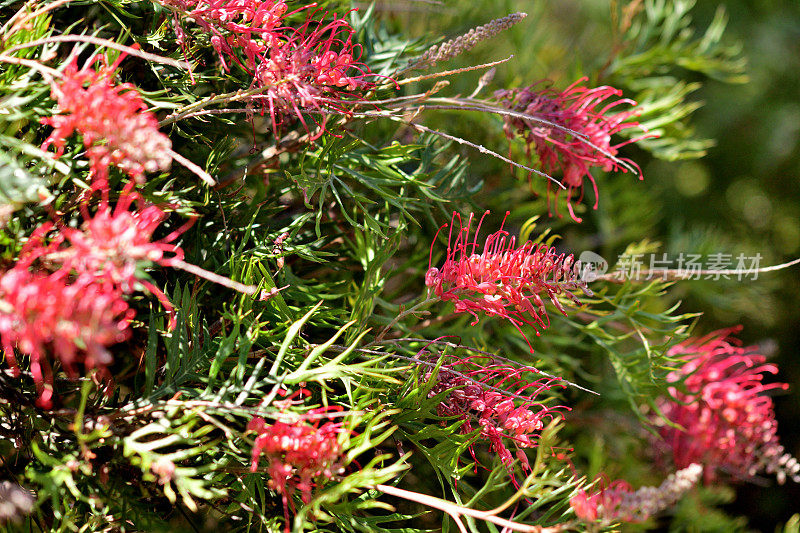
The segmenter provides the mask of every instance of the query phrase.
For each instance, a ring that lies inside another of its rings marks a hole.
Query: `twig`
[[[414,123],[407,123],[413,128],[422,131],[428,132],[470,147],[488,155],[490,155],[514,166],[528,171],[548,179],[562,189],[566,190],[566,186],[556,179],[545,172],[523,165],[501,155],[485,147],[455,136]]]
[[[504,529],[526,533],[554,533],[564,530],[561,526],[546,527],[535,525],[522,524],[496,516],[500,508],[489,511],[478,511],[435,497],[386,485],[375,485],[376,489],[386,494],[416,502],[429,507],[441,510],[453,518],[457,526],[462,533],[468,532],[461,520],[461,516],[466,516],[489,522],[503,527]]]
[[[167,265],[185,271],[212,282],[242,293],[251,295],[257,292],[257,287],[252,285],[246,285],[235,281],[231,279],[209,271],[197,266],[178,259],[170,259]]]
[[[210,186],[216,186],[216,181],[207,172],[194,163],[173,150],[169,149],[169,153],[173,159],[194,173]]]
[[[445,372],[466,380],[479,387],[496,392],[502,395],[527,402],[531,402],[532,398],[493,386],[475,379],[459,371],[447,368]],[[399,359],[430,368],[436,368],[437,364],[432,362],[423,360],[416,357],[408,356],[364,348],[353,348],[353,351],[376,356],[394,358]],[[346,351],[348,347],[336,345],[331,345],[329,349],[340,351]],[[534,371],[550,378],[548,374],[539,371],[532,366],[530,372]],[[556,380],[563,381],[558,378],[552,378]]]
[[[511,55],[504,59],[482,64],[446,71],[419,76],[412,78],[408,78],[397,82],[397,85],[404,85],[415,82],[430,79],[447,76],[455,74],[488,68],[500,64],[507,62],[515,56]]]
[[[437,299],[436,298],[426,297],[426,299],[408,309],[402,311],[379,333],[374,342],[374,344],[379,344],[389,330],[403,318],[408,315],[413,313],[419,308]]]
[[[382,342],[387,343],[398,344],[404,342],[420,342],[430,344],[436,344],[453,348],[460,349],[480,354],[495,360],[527,369],[532,368],[538,373],[546,377],[563,382],[569,385],[589,393],[600,396],[600,394],[563,378],[548,373],[531,366],[525,365],[517,361],[500,356],[493,353],[464,345],[438,339],[431,340],[415,338],[388,339]]]
[[[438,101],[454,104],[452,105],[426,104],[425,109],[433,109],[467,111],[477,111],[490,113],[533,121],[551,127],[579,138],[582,142],[631,172],[638,175],[638,172],[634,166],[620,159],[601,147],[594,144],[586,134],[566,127],[560,124],[541,118],[537,116],[508,109],[491,106],[479,101],[464,100],[456,98],[438,98],[429,100],[433,102]]]
[[[375,112],[365,112],[351,113],[355,116],[372,117],[381,117],[386,118],[407,124],[410,127],[423,132],[427,132],[472,148],[480,152],[494,157],[511,165],[541,176],[550,180],[562,189],[566,190],[566,186],[556,179],[545,172],[523,165],[485,147],[471,142],[465,139],[458,137],[415,123],[393,114],[381,111]],[[424,105],[420,110],[424,109]]]
[[[60,36],[53,36],[20,44],[7,49],[4,53],[9,54],[23,49],[56,42],[84,42],[118,50],[126,53],[146,60],[171,66],[178,68],[188,69],[190,65],[185,61],[176,60],[145,52],[133,47],[124,45],[105,39],[92,36],[76,35],[64,35]]]
[[[5,63],[22,65],[30,68],[48,76],[49,77],[59,78],[63,76],[61,72],[50,67],[44,65],[37,61],[33,60],[9,56],[5,53],[0,53],[0,61]]]
[[[178,121],[195,112],[216,103],[227,103],[244,100],[258,95],[272,86],[265,86],[263,87],[258,87],[246,90],[239,90],[232,92],[219,95],[212,95],[202,100],[195,102],[177,110],[159,122],[159,127],[171,124]]]

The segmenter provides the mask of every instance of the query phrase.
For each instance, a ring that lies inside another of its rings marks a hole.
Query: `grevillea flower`
[[[705,465],[705,480],[710,483],[723,472],[740,479],[750,478],[762,470],[777,474],[780,483],[788,476],[800,483],[800,464],[779,445],[773,402],[765,393],[771,390],[789,388],[785,383],[764,384],[764,376],[778,372],[775,365],[765,363],[766,358],[758,353],[756,347],[741,348],[728,336],[740,328],[734,328],[715,332],[703,338],[689,340],[673,348],[670,353],[683,358],[683,365],[671,374],[669,380],[683,385],[670,388],[671,398],[660,398],[658,405],[665,418],[681,427],[666,425],[663,420],[655,419],[665,448],[678,468],[683,468],[695,462]]]
[[[212,35],[210,42],[219,55],[223,70],[229,70],[231,64],[237,64],[252,77],[251,87],[264,90],[250,97],[252,103],[258,104],[262,113],[269,112],[275,134],[284,118],[288,116],[296,117],[310,131],[304,114],[312,113],[322,117],[314,120],[319,128],[318,137],[324,129],[327,115],[331,112],[347,114],[344,103],[360,99],[363,91],[375,85],[366,78],[377,77],[360,61],[361,47],[352,42],[354,31],[347,21],[334,14],[332,20],[326,20],[327,13],[316,19],[320,9],[310,13],[299,28],[282,26],[281,22],[286,15],[287,7],[283,1],[206,1],[162,0],[163,4],[176,10],[176,27],[181,45],[185,44],[185,35],[180,27],[181,18],[191,19]],[[308,9],[316,4],[310,4],[300,9]]]
[[[566,315],[565,309],[557,296],[564,295],[578,305],[578,299],[574,292],[579,290],[587,295],[591,293],[579,276],[579,266],[572,255],[559,254],[552,248],[543,244],[537,245],[529,241],[516,248],[516,239],[503,229],[505,219],[499,230],[489,235],[485,241],[482,253],[477,253],[477,240],[480,227],[487,210],[479,222],[473,239],[469,236],[474,215],[470,215],[467,225],[463,226],[460,215],[454,212],[449,231],[447,255],[441,269],[430,265],[424,281],[441,300],[454,302],[456,312],[466,312],[474,317],[473,325],[478,323],[480,313],[507,319],[520,331],[533,352],[532,347],[520,326],[526,324],[533,326],[538,334],[550,325],[543,298],[549,299],[557,309]],[[454,227],[457,218],[459,227]]]
[[[82,364],[87,368],[96,368],[103,374],[107,374],[106,368],[113,360],[107,348],[111,345],[126,340],[130,333],[128,328],[134,312],[123,299],[119,289],[108,283],[100,283],[93,276],[82,275],[71,281],[63,270],[52,273],[30,272],[23,263],[0,276],[0,337],[6,360],[15,373],[19,373],[14,350],[29,356],[31,372],[39,394],[38,405],[47,408],[52,406],[53,384],[52,367],[47,357],[54,354],[69,375],[76,374],[76,364]]]
[[[141,180],[145,173],[168,169],[172,160],[171,143],[168,137],[158,131],[158,122],[153,114],[145,111],[146,107],[134,86],[128,83],[115,84],[115,74],[124,53],[111,65],[106,56],[95,56],[79,70],[76,56],[64,71],[63,78],[53,85],[52,95],[62,113],[40,121],[55,128],[43,145],[43,149],[55,144],[58,155],[63,154],[67,137],[76,131],[82,135],[89,159],[93,178],[101,189],[108,178],[108,166],[115,165],[137,180]],[[92,65],[101,61],[99,69],[95,70]]]
[[[172,144],[167,136],[158,131],[158,122],[153,114],[145,111],[147,107],[134,86],[129,83],[115,84],[114,80],[119,62],[125,57],[123,53],[114,63],[109,65],[107,57],[96,55],[79,70],[76,56],[65,70],[63,78],[53,86],[52,93],[62,114],[42,119],[42,123],[56,128],[42,146],[43,150],[54,144],[59,155],[63,154],[67,138],[75,131],[82,135],[93,176],[101,188],[108,178],[108,166],[115,165],[137,180],[141,180],[145,173],[168,169],[172,160]],[[99,60],[101,64],[97,71],[92,67]]]
[[[330,418],[334,413],[334,409],[316,408],[301,414],[292,412],[284,408],[273,423],[267,423],[262,417],[254,417],[248,424],[248,430],[258,433],[253,445],[251,471],[256,472],[262,455],[267,459],[267,472],[270,477],[269,486],[282,496],[286,521],[286,531],[289,530],[289,507],[292,503],[290,498],[295,490],[299,490],[304,504],[310,501],[315,480],[322,477],[330,479],[341,472],[343,468],[343,452],[339,437],[341,433],[346,433],[343,422],[333,422]]]
[[[37,229],[21,252],[21,259],[29,264],[38,258],[61,264],[66,271],[82,276],[90,276],[119,288],[123,294],[130,294],[140,286],[157,297],[170,315],[170,328],[175,326],[175,317],[172,306],[165,294],[142,275],[143,263],[149,262],[168,267],[175,261],[181,261],[184,256],[183,249],[171,243],[194,222],[193,218],[182,226],[161,239],[153,240],[154,235],[168,215],[157,206],[145,204],[137,193],[126,190],[113,209],[103,200],[94,215],[90,215],[85,204],[80,205],[85,221],[80,229],[59,225],[55,231],[48,235],[56,226],[50,222]],[[137,207],[131,211],[130,207],[136,199],[140,200]],[[46,234],[50,240],[49,245],[43,245]]]
[[[315,20],[310,15],[300,28],[288,30],[284,38],[273,44],[262,62],[256,66],[253,86],[266,89],[263,93],[274,127],[279,124],[281,115],[295,115],[308,130],[301,111],[306,108],[322,114],[322,121],[319,125],[321,131],[324,127],[327,110],[334,110],[340,113],[348,113],[340,104],[350,99],[361,97],[351,91],[370,89],[375,84],[366,79],[375,76],[366,65],[360,62],[361,47],[351,42],[354,31],[347,22],[334,14],[333,21]]]
[[[174,26],[178,37],[178,41],[186,53],[187,48],[186,35],[181,25],[181,18],[187,18],[192,20],[205,31],[211,34],[211,44],[219,56],[222,68],[229,71],[229,60],[242,65],[236,51],[241,50],[245,57],[244,66],[252,71],[257,63],[256,58],[263,59],[263,53],[280,39],[279,28],[288,6],[283,1],[263,0],[161,0],[162,4],[175,10]]]
[[[509,140],[519,136],[526,144],[529,158],[533,147],[540,164],[546,173],[553,174],[559,169],[563,172],[563,183],[567,188],[567,205],[573,219],[580,222],[572,207],[572,199],[576,188],[580,191],[578,202],[583,198],[584,178],[589,180],[595,193],[595,210],[598,196],[596,183],[590,171],[591,167],[600,167],[603,171],[636,169],[641,174],[639,167],[633,161],[615,157],[620,147],[644,138],[640,137],[611,145],[611,136],[625,129],[640,126],[637,122],[629,120],[637,114],[636,109],[614,112],[614,108],[623,104],[637,105],[633,100],[619,99],[608,102],[610,98],[621,96],[622,92],[610,86],[603,86],[592,89],[579,85],[587,79],[583,78],[561,91],[550,88],[541,88],[536,84],[523,88],[496,91],[495,96],[504,108],[532,117],[504,116],[504,131]],[[550,190],[550,185],[548,180],[548,195]]]
[[[692,464],[671,475],[658,487],[643,487],[635,491],[628,483],[622,480],[615,480],[607,486],[601,481],[599,490],[590,494],[583,489],[570,499],[570,505],[578,518],[586,522],[593,522],[599,519],[606,523],[618,521],[631,522],[641,522],[672,506],[688,491],[696,485],[704,469],[698,464]]]
[[[510,468],[514,458],[508,446],[517,447],[516,457],[520,459],[524,467],[530,469],[525,456],[519,449],[536,447],[541,432],[550,421],[559,416],[566,407],[546,405],[538,396],[556,386],[564,386],[549,378],[527,379],[526,374],[539,374],[533,367],[520,367],[486,362],[486,357],[467,357],[445,362],[436,376],[436,380],[428,395],[432,397],[448,391],[437,408],[437,415],[444,417],[457,417],[464,421],[459,430],[467,435],[477,428],[481,430],[478,438],[487,441],[506,467]],[[426,376],[426,381],[433,379],[431,371]]]

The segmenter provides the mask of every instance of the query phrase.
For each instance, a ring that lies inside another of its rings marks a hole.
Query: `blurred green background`
[[[576,252],[590,248],[614,261],[628,243],[647,238],[662,243],[662,250],[674,258],[680,253],[721,253],[761,255],[761,267],[800,258],[800,4],[797,0],[769,1],[727,0],[723,2],[703,0],[691,9],[692,25],[701,36],[722,5],[730,19],[722,43],[742,48],[748,79],[745,83],[725,83],[688,70],[672,72],[683,81],[704,83],[689,99],[702,104],[691,119],[696,137],[715,140],[704,158],[664,162],[635,147],[622,153],[642,165],[644,182],[627,173],[598,177],[601,209],[584,211],[585,221],[579,226],[565,217],[542,220],[565,238],[562,246]],[[515,59],[498,67],[495,79],[481,95],[488,96],[497,89],[527,85],[542,79],[551,79],[556,87],[564,87],[584,74],[598,73],[606,65],[614,42],[610,2],[594,0],[508,1],[479,0],[471,2],[379,2],[384,20],[396,22],[417,37],[429,39],[439,34],[453,37],[512,12],[524,11],[530,16],[511,30],[437,69],[454,68],[501,59],[513,53]],[[793,385],[790,391],[775,397],[780,436],[789,453],[800,455],[800,265],[739,282],[683,281],[671,288],[670,297],[682,301],[682,312],[703,311],[695,332],[702,333],[739,324],[745,326],[739,337],[747,344],[757,344],[781,369],[777,378]],[[762,484],[738,484],[736,503],[724,507],[732,516],[747,516],[747,529],[772,531],[800,509],[800,486],[778,486],[769,478]],[[425,122],[441,125],[445,130],[505,153],[505,146],[496,145],[501,123],[497,119],[495,131],[485,131],[485,124],[464,114],[432,116]],[[530,216],[524,209],[542,212],[544,199],[533,196],[523,178],[517,191],[494,191],[508,196],[518,222]],[[491,186],[510,170],[498,161],[463,151],[471,160],[470,172]],[[448,94],[470,94],[482,71],[451,78]]]

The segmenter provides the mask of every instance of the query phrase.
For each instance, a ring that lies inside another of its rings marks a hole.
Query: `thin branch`
[[[419,308],[427,304],[436,300],[436,298],[427,297],[426,299],[419,303],[407,309],[402,311],[385,327],[381,331],[377,336],[374,343],[376,344],[380,343],[385,336],[388,331],[403,318],[408,315],[413,313]]]
[[[505,162],[543,177],[551,181],[562,189],[566,190],[566,186],[556,179],[545,172],[520,164],[485,147],[455,136],[414,123],[407,123],[415,129],[428,132],[470,147],[488,155],[490,155]]]
[[[210,186],[216,186],[216,181],[207,172],[197,165],[180,154],[170,149],[169,150],[172,159],[176,161],[194,173]]]
[[[171,66],[178,68],[187,69],[191,66],[185,61],[175,60],[154,54],[149,53],[142,51],[137,48],[119,44],[109,40],[92,36],[76,35],[63,35],[61,36],[53,36],[20,44],[5,50],[6,55],[7,54],[27,48],[58,42],[84,42],[104,47],[115,49],[146,60]]]
[[[446,71],[439,72],[405,79],[397,82],[397,85],[404,85],[419,81],[441,77],[487,68],[507,62],[515,56],[511,55],[504,59],[482,64]]]
[[[38,61],[10,56],[5,53],[0,53],[0,62],[11,64],[16,64],[26,66],[41,73],[47,77],[55,78],[59,78],[63,76],[61,72],[50,67],[45,66]]]
[[[467,530],[461,520],[462,515],[489,522],[503,527],[504,529],[526,533],[556,533],[564,529],[560,526],[547,527],[523,524],[495,516],[498,510],[484,511],[478,511],[435,497],[386,485],[375,485],[376,489],[384,493],[411,501],[440,510],[452,517],[461,532],[467,533]]]
[[[534,115],[488,105],[481,101],[476,101],[453,98],[437,98],[428,100],[432,102],[440,101],[454,105],[448,105],[426,104],[425,109],[432,109],[470,111],[477,111],[490,113],[533,121],[556,129],[569,134],[578,138],[585,144],[613,161],[633,173],[638,175],[638,172],[634,166],[620,159],[601,147],[591,142],[590,138],[586,134],[566,127],[562,125],[539,117]]]
[[[527,402],[531,402],[533,398],[505,390],[488,384],[475,379],[459,371],[447,368],[446,372],[487,390],[493,391],[505,396]],[[395,353],[385,352],[363,348],[354,348],[351,350],[365,354],[399,359],[430,368],[436,368],[437,364],[432,362],[423,360],[416,357],[400,355]],[[332,345],[328,348],[342,352],[350,348],[337,345]],[[540,373],[550,378],[548,374],[541,372],[534,368],[530,367],[535,371]],[[558,378],[552,378],[556,380],[563,381]]]
[[[500,356],[490,352],[464,345],[438,339],[431,340],[416,338],[402,338],[398,339],[384,340],[383,343],[399,344],[405,342],[422,342],[428,344],[436,344],[457,349],[462,349],[483,355],[492,359],[522,368],[528,369],[532,368],[538,373],[551,379],[557,380],[584,391],[599,396],[600,394],[592,390],[588,389],[561,377],[553,375],[517,361]]]
[[[197,266],[178,259],[170,259],[168,265],[169,266],[185,271],[212,282],[239,292],[250,295],[255,294],[258,290],[256,286],[242,284],[231,279],[209,271]]]
[[[427,132],[472,148],[482,153],[489,155],[516,167],[541,176],[550,180],[560,188],[566,190],[566,187],[558,180],[544,172],[516,162],[508,158],[481,145],[476,144],[459,137],[454,136],[416,123],[411,122],[396,115],[389,113],[380,111],[376,112],[367,112],[351,113],[355,116],[372,117],[381,117],[386,118],[407,124],[408,126],[423,132]],[[424,109],[424,105],[421,109],[420,110]]]

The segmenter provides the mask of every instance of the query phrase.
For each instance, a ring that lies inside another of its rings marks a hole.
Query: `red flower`
[[[351,41],[354,31],[344,19],[338,19],[334,13],[333,21],[315,20],[310,15],[300,28],[287,31],[288,35],[274,42],[261,62],[255,68],[254,86],[266,88],[262,96],[266,101],[261,107],[269,110],[274,127],[280,122],[280,117],[284,115],[296,116],[308,130],[301,111],[310,109],[323,115],[320,130],[324,129],[326,109],[332,109],[340,113],[348,113],[340,104],[352,98],[358,99],[361,95],[343,92],[367,89],[375,85],[365,79],[374,75],[365,64],[359,62],[361,49]]]
[[[94,277],[83,275],[70,282],[63,270],[51,274],[31,273],[23,263],[0,276],[0,337],[7,361],[14,371],[19,372],[13,350],[29,355],[31,372],[39,393],[38,403],[47,409],[52,406],[53,384],[52,368],[47,356],[51,353],[58,359],[68,374],[75,375],[76,364],[81,363],[87,368],[97,368],[107,376],[106,367],[113,361],[107,346],[126,340],[130,333],[128,327],[134,313],[123,299],[120,290],[109,283],[98,283]]]
[[[599,167],[606,171],[639,168],[632,160],[615,158],[619,148],[627,144],[638,141],[641,137],[612,145],[611,136],[625,129],[640,125],[629,119],[637,114],[636,109],[611,113],[612,109],[621,104],[637,105],[631,99],[621,99],[606,103],[609,98],[621,96],[622,92],[607,85],[591,89],[578,85],[587,79],[583,78],[560,92],[551,88],[538,89],[536,84],[525,88],[496,91],[495,95],[503,106],[513,111],[535,117],[504,116],[504,130],[509,140],[517,136],[523,137],[530,158],[532,145],[539,161],[546,173],[553,174],[560,168],[563,174],[563,182],[567,187],[567,203],[570,214],[578,223],[582,220],[573,213],[572,202],[574,189],[580,189],[579,203],[583,196],[583,179],[588,177],[594,189],[596,210],[598,194],[596,183],[590,172],[591,167]]]
[[[525,373],[539,373],[536,369],[525,367],[517,368],[507,365],[494,364],[486,365],[482,358],[460,358],[442,365],[437,376],[437,380],[427,396],[432,397],[449,390],[437,408],[438,415],[444,417],[459,417],[464,421],[459,430],[466,435],[475,430],[475,421],[480,429],[480,438],[488,441],[492,450],[498,454],[503,464],[510,468],[515,456],[509,451],[507,444],[520,448],[531,448],[537,445],[539,435],[549,421],[560,415],[559,410],[569,408],[547,406],[537,399],[538,395],[553,388],[553,379],[543,379],[530,381],[523,377]],[[516,453],[526,467],[527,461],[523,453]],[[426,380],[431,379],[431,373],[427,373]]]
[[[174,8],[186,18],[190,18],[205,31],[212,34],[211,43],[218,54],[223,69],[229,70],[228,59],[242,65],[235,50],[241,50],[246,57],[244,65],[251,70],[257,65],[256,57],[263,61],[263,53],[280,38],[279,27],[287,10],[286,2],[269,0],[161,0],[162,4]],[[174,25],[178,36],[178,41],[186,52],[186,36],[180,24],[180,18],[176,12]]]
[[[20,261],[30,265],[36,258],[43,257],[52,262],[59,262],[67,272],[75,273],[79,276],[89,276],[118,288],[125,294],[130,294],[140,286],[156,296],[170,315],[170,328],[175,326],[174,309],[165,294],[142,275],[143,263],[150,262],[169,267],[173,260],[182,260],[185,254],[181,248],[171,243],[193,223],[193,219],[163,238],[153,242],[153,235],[168,215],[156,206],[142,203],[133,211],[129,210],[132,200],[141,198],[138,194],[126,190],[113,210],[104,200],[95,214],[90,216],[85,205],[81,205],[84,217],[84,223],[81,229],[60,225],[47,246],[43,244],[44,236],[53,229],[53,224],[47,224],[36,230],[22,251]]]
[[[478,223],[473,241],[469,240],[473,214],[464,228],[460,215],[454,212],[450,227],[447,256],[441,268],[429,267],[425,280],[427,286],[433,288],[436,295],[443,300],[454,302],[456,312],[467,312],[475,318],[473,325],[478,323],[479,313],[508,319],[520,332],[533,350],[520,325],[524,323],[535,327],[537,335],[550,324],[542,297],[548,298],[562,313],[567,314],[557,296],[564,295],[577,304],[579,300],[573,291],[581,290],[585,294],[591,294],[583,281],[579,279],[579,271],[572,255],[558,254],[554,249],[543,244],[535,245],[529,241],[517,248],[515,237],[508,238],[509,233],[501,228],[487,237],[480,255],[476,253],[478,231],[487,211]],[[453,228],[456,217],[460,226],[453,241]]]
[[[715,332],[701,339],[691,339],[672,349],[671,355],[682,356],[685,362],[670,378],[673,382],[682,381],[683,387],[674,387],[669,390],[673,398],[661,398],[658,404],[666,419],[684,429],[668,426],[656,419],[663,442],[677,467],[682,468],[692,463],[705,464],[705,480],[710,483],[721,473],[727,473],[737,478],[750,478],[762,470],[777,474],[781,483],[788,476],[800,483],[800,466],[778,442],[777,427],[772,399],[763,393],[775,389],[787,389],[788,385],[784,383],[763,384],[765,374],[778,372],[775,365],[765,363],[766,357],[757,353],[757,347],[743,348],[732,344],[728,336],[740,328],[734,328]]]
[[[339,440],[339,434],[346,432],[343,422],[334,422],[329,419],[334,409],[319,408],[300,414],[288,411],[288,406],[297,402],[283,401],[278,419],[269,425],[262,417],[255,417],[249,422],[247,430],[259,433],[253,445],[251,471],[256,473],[261,455],[265,456],[268,463],[267,468],[270,477],[269,486],[282,496],[286,521],[286,531],[289,532],[289,506],[292,505],[290,497],[295,490],[299,490],[304,504],[310,501],[315,479],[322,477],[329,479],[341,472],[343,465],[342,447]]]
[[[333,15],[333,20],[315,19],[320,10],[313,11],[299,28],[280,26],[288,8],[283,1],[223,0],[211,1],[161,0],[162,3],[173,8],[212,34],[211,44],[218,53],[224,70],[229,70],[229,63],[237,64],[252,77],[252,87],[265,89],[249,98],[258,104],[262,113],[269,112],[276,138],[280,124],[286,116],[296,117],[310,131],[304,115],[310,112],[323,118],[314,120],[319,128],[318,137],[324,129],[327,115],[331,111],[342,114],[349,113],[341,104],[362,98],[357,92],[375,86],[366,77],[375,76],[360,60],[361,49],[351,41],[354,31],[346,20]],[[176,12],[175,25],[180,44],[185,47],[185,36]],[[296,11],[313,7],[317,4],[309,4]]]
[[[93,176],[101,189],[108,178],[108,167],[114,164],[139,181],[146,172],[168,169],[172,160],[171,143],[168,137],[158,131],[158,123],[153,114],[145,111],[146,106],[133,85],[126,83],[114,85],[115,72],[120,62],[124,58],[124,54],[109,66],[107,56],[96,56],[78,71],[77,57],[68,65],[60,82],[53,85],[52,94],[63,114],[42,119],[42,124],[52,125],[55,129],[42,146],[44,150],[52,144],[56,146],[58,155],[63,154],[66,140],[75,130],[82,134]],[[103,63],[97,71],[91,66],[99,60]]]

